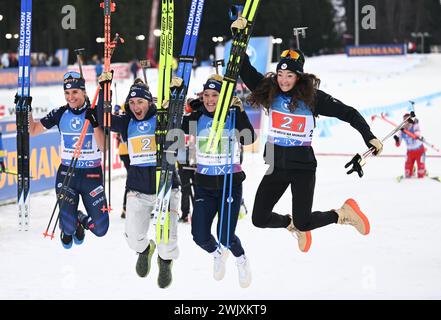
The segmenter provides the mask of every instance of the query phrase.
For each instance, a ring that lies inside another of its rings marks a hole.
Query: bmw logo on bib
[[[208,121],[206,125],[206,129],[211,129],[211,128],[213,124],[213,120],[209,120],[211,121]]]
[[[150,123],[146,122],[148,121],[142,121],[144,122],[140,122],[137,126],[137,127],[139,131],[139,132],[144,133],[145,133],[149,131],[151,127]]]
[[[79,131],[81,130],[83,126],[83,122],[81,118],[75,117],[76,118],[72,118],[70,122],[70,126],[73,131]]]

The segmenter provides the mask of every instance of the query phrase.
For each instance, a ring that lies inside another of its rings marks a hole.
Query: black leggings
[[[289,186],[291,184],[292,200],[292,214],[294,224],[299,231],[307,231],[337,222],[338,216],[335,211],[320,212],[320,211],[311,212],[312,208],[315,183],[315,171],[295,170],[287,170],[275,168],[272,173],[263,177],[256,194],[252,216],[252,221],[255,226],[261,228],[286,228],[290,223],[290,219],[288,215],[281,215],[271,211]]]

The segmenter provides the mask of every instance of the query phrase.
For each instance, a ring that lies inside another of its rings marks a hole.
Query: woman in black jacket
[[[240,75],[244,82],[253,93],[247,98],[250,104],[257,107],[262,106],[269,115],[269,132],[264,155],[266,163],[270,164],[270,168],[262,180],[256,194],[252,217],[253,225],[262,228],[286,228],[297,237],[300,250],[307,253],[312,241],[310,230],[334,223],[353,225],[361,234],[368,235],[370,228],[369,221],[353,199],[348,199],[339,210],[319,211],[311,212],[312,208],[315,183],[315,173],[317,164],[311,144],[315,125],[315,118],[320,115],[334,117],[347,122],[359,132],[367,146],[375,148],[375,156],[381,152],[382,144],[372,133],[367,123],[357,110],[346,105],[319,89],[320,80],[314,75],[303,72],[304,56],[300,50],[285,50],[277,67],[277,73],[269,73],[264,77],[250,63],[249,58],[245,56]],[[292,193],[292,215],[281,215],[272,211],[274,207],[290,184]]]

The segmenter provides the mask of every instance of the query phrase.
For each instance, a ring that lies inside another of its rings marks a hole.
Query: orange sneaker
[[[358,205],[356,201],[352,199],[347,199],[341,208],[336,211],[338,215],[338,224],[345,224],[354,226],[357,230],[359,232],[363,235],[369,234],[370,230],[370,224],[368,219],[361,210]]]
[[[297,229],[294,225],[292,219],[290,224],[287,228],[288,231],[291,232],[294,237],[297,238],[298,242],[299,249],[303,252],[308,252],[312,243],[312,236],[310,231],[303,232]]]

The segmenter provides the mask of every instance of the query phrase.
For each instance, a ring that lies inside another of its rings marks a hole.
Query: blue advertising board
[[[50,130],[43,134],[30,138],[30,174],[32,178],[30,187],[32,193],[46,190],[54,188],[56,174],[60,161],[60,137],[58,131],[56,130]],[[5,164],[8,170],[15,173],[17,169],[16,133],[2,130],[2,135],[3,145],[5,152]],[[16,182],[18,178],[14,175],[4,173],[0,175],[0,201],[15,198],[17,197],[17,187]],[[0,122],[0,128],[14,127],[14,122]]]

